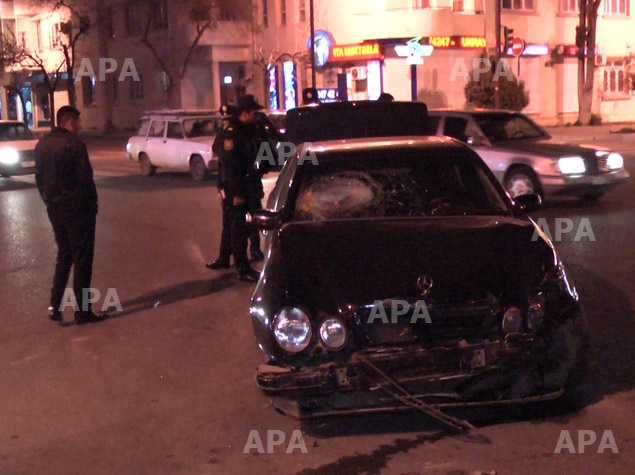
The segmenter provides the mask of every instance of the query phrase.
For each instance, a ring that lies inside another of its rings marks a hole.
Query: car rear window
[[[0,124],[0,141],[30,140],[34,140],[36,138],[26,125],[22,124],[6,124]]]

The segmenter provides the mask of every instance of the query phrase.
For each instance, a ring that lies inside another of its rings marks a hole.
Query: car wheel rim
[[[514,198],[521,195],[530,194],[534,193],[534,188],[532,180],[528,176],[524,175],[514,175],[508,180],[508,184],[507,189],[510,194]]]

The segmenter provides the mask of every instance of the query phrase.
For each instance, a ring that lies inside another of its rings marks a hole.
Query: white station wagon
[[[159,167],[176,171],[189,171],[194,179],[198,181],[204,180],[210,172],[218,171],[218,157],[213,157],[212,146],[215,136],[222,126],[222,117],[216,112],[206,111],[168,110],[164,111],[149,112],[141,118],[136,135],[129,139],[126,147],[128,160],[138,161],[142,173],[147,176],[153,175]]]

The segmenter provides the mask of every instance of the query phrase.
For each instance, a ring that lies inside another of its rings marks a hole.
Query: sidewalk
[[[607,124],[596,126],[567,126],[545,127],[547,131],[555,140],[564,141],[572,143],[579,143],[599,141],[635,141],[635,122],[629,123]],[[629,129],[626,133],[620,132],[624,129]]]

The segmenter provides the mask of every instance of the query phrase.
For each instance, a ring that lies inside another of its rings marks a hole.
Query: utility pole
[[[498,65],[501,59],[501,0],[495,0],[495,18],[496,40],[496,66],[498,69]],[[495,108],[500,110],[501,104],[499,79],[497,75],[494,79],[495,95]]]
[[[316,76],[315,53],[315,34],[314,11],[314,0],[310,0],[310,26],[311,42],[310,40],[311,48],[310,54],[311,60],[312,86],[314,89],[316,86]]]

